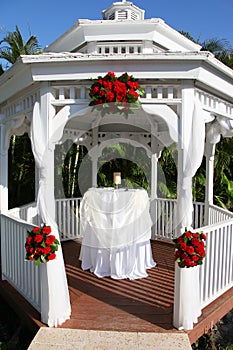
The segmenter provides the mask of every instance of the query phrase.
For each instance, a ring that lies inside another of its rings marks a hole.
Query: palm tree
[[[188,32],[181,30],[180,33],[190,40],[202,46],[201,51],[208,51],[214,54],[217,59],[222,62],[229,67],[233,69],[233,49],[231,45],[228,40],[224,39],[213,38],[209,39],[206,40],[202,43],[199,42],[199,37],[198,39],[194,39],[194,37]]]
[[[0,59],[3,59],[7,61],[10,65],[15,63],[20,55],[28,55],[37,54],[41,52],[40,49],[36,36],[32,35],[31,34],[29,38],[25,43],[20,32],[18,27],[17,25],[15,31],[11,32],[8,32],[4,38],[0,41],[0,45],[2,45],[0,48]]]
[[[230,44],[226,39],[221,39],[213,38],[211,39],[205,40],[202,44],[202,51],[209,51],[213,53],[217,59],[218,59],[225,64],[231,68],[233,68],[233,49]]]

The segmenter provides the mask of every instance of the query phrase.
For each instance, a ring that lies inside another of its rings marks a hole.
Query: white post
[[[95,126],[93,123],[92,128],[92,149],[90,153],[92,164],[92,187],[97,187],[97,181],[98,163],[99,154],[98,145],[98,126]]]
[[[177,231],[178,235],[183,233],[185,227],[189,228],[192,224],[192,177],[185,173],[186,169],[189,163],[189,157],[193,157],[189,152],[189,146],[192,139],[192,122],[194,106],[195,102],[194,87],[192,82],[185,82],[182,87],[182,104],[179,112],[180,118],[178,153],[178,163],[177,198]],[[196,322],[196,315],[200,316],[199,285],[199,269],[193,267],[194,270],[183,268],[179,268],[176,263],[175,270],[175,291],[174,300],[173,323],[174,326],[179,329],[183,328],[188,329],[193,329],[193,322]],[[195,277],[195,285],[191,285],[190,278]],[[195,307],[190,312],[190,305],[195,305]],[[187,292],[185,296],[184,290]]]
[[[215,148],[215,144],[212,144],[208,142],[207,141],[205,150],[206,160],[206,178],[205,197],[205,225],[207,225],[210,223],[209,210],[209,205],[213,204],[213,191],[214,171],[214,162]]]
[[[54,155],[55,145],[51,143],[51,139],[53,139],[53,132],[54,132],[52,123],[52,119],[55,115],[55,109],[50,102],[53,97],[52,91],[50,87],[45,83],[43,88],[41,90],[41,116],[44,126],[46,145],[43,163],[46,165],[46,170],[44,167],[42,171],[39,168],[39,183],[43,170],[43,177],[46,177],[46,199],[45,197],[46,202],[46,206],[50,217],[55,221],[55,208],[54,185]]]
[[[91,159],[92,167],[91,172],[92,170],[92,187],[97,187],[97,180],[98,164],[98,156],[96,152],[93,152],[91,155]]]
[[[0,140],[0,213],[2,213],[8,211],[8,151],[9,150],[5,149],[5,144],[6,128],[4,124],[0,124],[1,139]]]
[[[151,155],[151,200],[153,200],[157,198],[157,180],[158,164],[158,160],[159,158],[157,153],[155,153]]]
[[[151,153],[151,184],[150,203],[150,211],[153,224],[152,228],[151,229],[152,235],[152,239],[156,238],[155,237],[156,232],[155,231],[156,223],[158,219],[157,206],[157,200],[156,202],[157,196],[157,187],[158,167],[158,161],[159,157],[157,153],[153,153],[152,155]]]

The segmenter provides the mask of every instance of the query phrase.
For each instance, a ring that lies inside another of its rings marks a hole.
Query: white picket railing
[[[152,238],[158,238],[168,240],[172,240],[177,234],[176,212],[177,208],[177,200],[171,199],[163,199],[159,198],[154,200],[151,204],[151,215],[153,223],[152,234]],[[193,227],[196,228],[201,227],[204,223],[204,203],[198,202],[193,202]]]
[[[174,199],[167,199],[159,198],[151,202],[151,215],[153,223],[152,234],[152,239],[158,238],[167,240],[171,240],[177,235],[176,218],[177,201]],[[61,242],[62,241],[74,239],[80,237],[79,214],[79,209],[82,198],[56,199],[56,220],[59,229]],[[28,222],[35,225],[40,225],[41,223],[36,210],[36,203],[30,203],[19,208],[10,209],[10,214],[15,216]],[[201,227],[204,223],[204,203],[194,202],[193,205],[194,210],[193,213],[193,228]]]
[[[226,210],[215,205],[209,205],[209,223],[210,225],[218,223],[232,219],[233,219],[233,212]]]
[[[60,236],[61,241],[69,240],[74,239],[80,237],[79,213],[79,209],[81,200],[83,198],[73,198],[71,199],[56,199],[56,221],[58,225]]]
[[[36,202],[32,202],[25,205],[11,209],[8,211],[10,215],[12,215],[17,218],[21,219],[31,224],[36,225],[40,225],[41,223],[37,213],[37,206]]]
[[[206,246],[206,256],[203,264],[200,268],[200,292],[202,309],[233,286],[233,221],[232,219],[226,222],[203,227],[200,229],[207,235]]]
[[[25,298],[31,304],[40,312],[41,306],[40,266],[36,267],[33,262],[24,260],[25,254],[25,243],[27,235],[27,231],[32,229],[33,226],[21,220],[9,215],[0,214],[1,226],[1,253],[2,275],[2,279],[6,280],[18,290]]]

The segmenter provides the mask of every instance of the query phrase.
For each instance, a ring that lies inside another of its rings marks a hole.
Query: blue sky
[[[10,2],[2,1],[0,15],[0,40],[4,37],[4,30],[13,31],[17,23],[24,39],[29,39],[28,28],[30,25],[31,33],[36,35],[42,48],[54,41],[59,36],[72,26],[78,19],[102,19],[101,11],[111,5],[113,1],[109,0],[86,0],[82,1],[78,0],[41,0],[36,2],[29,0],[11,0]],[[134,4],[146,11],[145,18],[161,18],[169,25],[175,29],[188,31],[194,38],[200,38],[200,42],[212,38],[222,38],[226,39],[233,45],[233,27],[232,22],[233,4],[233,0],[135,0]]]

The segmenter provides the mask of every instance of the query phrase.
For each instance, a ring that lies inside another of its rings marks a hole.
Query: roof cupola
[[[112,3],[112,5],[108,8],[107,9],[102,11],[103,19],[106,20],[143,20],[145,11],[136,6],[131,2],[124,0],[121,1]]]

